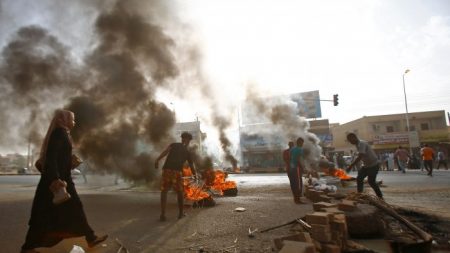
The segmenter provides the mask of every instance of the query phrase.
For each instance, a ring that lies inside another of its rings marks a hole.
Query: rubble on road
[[[305,195],[312,203],[314,212],[306,214],[302,219],[309,227],[302,226],[301,230],[296,229],[294,234],[282,236],[274,239],[274,250],[280,252],[297,253],[321,252],[325,253],[356,252],[376,252],[350,239],[355,238],[376,238],[386,240],[393,252],[403,253],[410,252],[431,252],[433,237],[409,221],[397,214],[392,207],[374,196],[365,194],[346,194],[334,192],[327,187],[317,183],[322,181],[316,181],[316,185],[305,185]],[[298,219],[260,231],[261,233],[289,225],[299,224]]]

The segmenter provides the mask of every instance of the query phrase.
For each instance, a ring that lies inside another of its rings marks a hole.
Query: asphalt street
[[[168,222],[158,222],[159,208],[159,192],[156,185],[152,188],[132,186],[121,180],[115,185],[115,175],[89,175],[87,184],[80,175],[75,178],[75,182],[91,225],[98,234],[108,233],[110,237],[105,244],[93,249],[88,249],[82,237],[63,241],[52,249],[38,249],[42,252],[69,252],[74,245],[79,245],[89,252],[117,252],[119,247],[116,238],[120,240],[131,252],[194,252],[201,247],[212,250],[234,247],[240,252],[271,252],[273,237],[280,236],[281,230],[261,235],[256,239],[247,238],[248,229],[262,228],[283,223],[312,211],[312,205],[294,205],[290,196],[287,177],[283,174],[233,174],[228,178],[237,182],[239,193],[237,197],[215,197],[217,205],[211,208],[196,209],[188,208],[188,217],[181,220],[176,220],[176,201],[175,194],[169,195],[168,212]],[[388,203],[432,213],[450,219],[449,209],[450,205],[450,171],[436,170],[433,177],[428,177],[423,171],[409,171],[405,174],[396,171],[380,172],[377,180],[383,180],[382,190]],[[0,207],[1,223],[0,238],[1,252],[18,252],[26,233],[33,195],[40,176],[34,175],[16,176],[0,176]],[[243,207],[247,210],[241,213],[233,211],[238,207]],[[356,190],[353,186],[340,190],[351,191]]]

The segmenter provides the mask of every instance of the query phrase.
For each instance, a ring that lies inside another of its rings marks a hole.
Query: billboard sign
[[[394,133],[396,134],[391,134],[375,135],[373,140],[373,144],[407,144],[409,143],[408,138],[408,133]]]
[[[286,95],[267,97],[261,99],[268,107],[288,102],[295,103],[299,116],[307,118],[321,118],[320,96],[318,90],[314,91],[304,92]],[[244,125],[252,124],[269,123],[270,121],[268,118],[262,117],[256,106],[250,102],[245,101],[241,107],[242,123]]]

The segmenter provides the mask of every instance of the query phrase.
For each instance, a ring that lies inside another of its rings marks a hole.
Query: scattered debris
[[[71,253],[85,253],[84,249],[81,247],[77,245],[73,245],[73,247],[70,252]]]
[[[125,253],[129,253],[128,249],[127,249],[121,241],[117,238],[115,240],[118,245],[119,245],[119,249],[118,249],[117,253],[120,253],[124,252]]]
[[[246,208],[242,207],[238,207],[233,210],[237,212],[242,212],[246,211]]]
[[[304,227],[308,229],[312,228],[311,227],[308,223],[304,221],[300,218],[298,218],[286,223],[272,227],[259,231],[262,233],[282,227],[289,225],[299,223],[297,224],[301,224]]]
[[[250,229],[252,228],[248,228],[248,237],[253,238],[255,237],[255,232],[259,231],[258,230],[257,228],[253,230]]]

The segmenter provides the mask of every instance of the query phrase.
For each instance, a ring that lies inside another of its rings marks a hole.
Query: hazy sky
[[[450,110],[450,1],[407,0],[343,1],[186,1],[184,15],[195,26],[203,43],[202,49],[206,57],[207,72],[221,84],[230,86],[234,90],[245,82],[254,82],[266,93],[284,94],[302,91],[319,90],[322,99],[332,99],[332,94],[339,94],[339,106],[335,107],[330,102],[322,102],[322,115],[331,121],[343,123],[367,115],[405,113],[405,107],[402,82],[402,75],[407,68],[411,70],[405,77],[408,108],[410,112],[430,110]]]
[[[204,75],[213,88],[216,100],[226,109],[234,110],[245,96],[246,87],[250,84],[256,92],[265,96],[295,93],[304,91],[319,90],[322,99],[332,99],[333,94],[339,94],[339,104],[336,108],[331,102],[321,102],[322,117],[334,122],[344,123],[368,115],[404,113],[405,109],[402,80],[402,75],[407,68],[411,70],[405,77],[409,112],[450,109],[450,0],[378,0],[306,1],[224,0],[220,1],[206,0],[164,1],[167,13],[159,13],[161,20],[175,20],[162,25],[177,43],[183,43],[186,35],[190,41],[195,41],[198,53],[202,58]],[[95,38],[91,36],[94,22],[99,9],[112,1],[0,0],[0,47],[5,46],[17,29],[25,25],[38,24],[49,30],[71,49],[71,53],[80,60],[85,52],[95,44]],[[158,92],[159,99],[177,112],[180,121],[192,120],[200,114],[202,101],[183,100],[167,91]],[[155,10],[148,10],[148,14],[151,18]],[[174,24],[183,26],[174,28]]]

